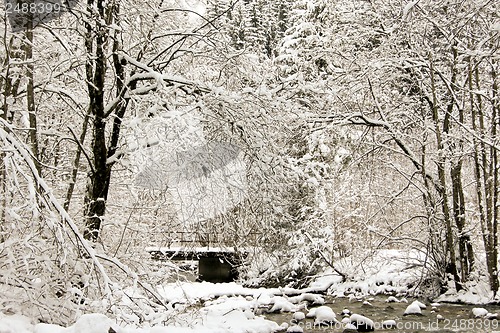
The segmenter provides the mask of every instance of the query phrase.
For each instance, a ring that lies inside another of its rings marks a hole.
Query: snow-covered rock
[[[289,298],[289,301],[293,303],[307,302],[310,304],[319,305],[323,305],[325,302],[324,297],[320,295],[309,293],[305,293],[300,295],[292,297]]]
[[[345,326],[345,330],[349,331],[351,330],[357,332],[358,332],[356,326],[350,323],[347,323]]]
[[[280,330],[285,330],[289,328],[290,326],[288,323],[284,322],[280,325]]]
[[[268,293],[264,293],[260,295],[259,295],[257,299],[257,302],[261,305],[267,305],[272,303],[272,297]]]
[[[304,320],[306,316],[305,315],[303,312],[299,311],[294,313],[292,319],[293,317],[293,321],[298,322]]]
[[[389,329],[396,328],[397,326],[397,324],[395,320],[386,320],[382,322],[382,327],[385,329]]]
[[[285,298],[280,296],[276,296],[272,299],[271,303],[273,304],[271,308],[267,311],[271,313],[280,312],[294,312],[298,310],[298,307]]]
[[[393,296],[389,296],[386,300],[385,302],[390,303],[398,303],[400,302],[397,298]]]
[[[486,316],[489,312],[485,308],[481,308],[477,307],[472,309],[472,313],[475,318],[481,318],[486,317]]]
[[[364,316],[358,314],[355,314],[351,315],[350,320],[351,324],[355,326],[358,332],[369,332],[374,331],[375,326],[374,322],[370,319]]]
[[[413,303],[417,304],[421,309],[426,309],[426,305],[423,303],[417,300],[416,299]]]
[[[345,308],[344,308],[341,313],[342,316],[350,316],[352,313],[349,309]]]
[[[302,327],[298,325],[292,325],[294,326],[290,326],[286,331],[288,333],[303,333],[304,331]]]
[[[317,308],[316,307],[314,325],[326,325],[337,322],[336,321],[336,316],[334,312],[330,307],[326,306],[321,306]]]
[[[403,315],[405,316],[410,315],[422,315],[422,309],[419,305],[417,301],[415,301],[408,305]]]
[[[493,313],[487,312],[489,311],[484,308],[473,308],[472,310],[472,314],[474,317],[475,318],[483,318],[492,320],[498,318],[498,314],[497,313]]]
[[[498,315],[497,313],[493,313],[487,312],[489,311],[484,308],[481,308],[477,307],[479,308],[474,308],[472,309],[472,313],[474,318],[483,318],[491,320],[498,319]]]
[[[485,317],[485,319],[492,320],[498,319],[498,313],[488,313]]]
[[[317,308],[313,308],[311,309],[310,309],[306,315],[307,318],[314,318],[316,313]]]

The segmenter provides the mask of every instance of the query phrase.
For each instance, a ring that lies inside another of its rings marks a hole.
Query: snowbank
[[[385,250],[378,250],[365,259],[360,260],[356,260],[349,258],[344,259],[336,263],[340,270],[347,273],[349,277],[348,281],[342,282],[342,278],[336,274],[330,269],[312,283],[310,287],[319,289],[324,288],[329,288],[329,293],[338,297],[342,297],[353,294],[357,296],[383,294],[406,294],[412,287],[417,285],[418,280],[422,277],[422,253],[415,251]]]
[[[436,298],[437,303],[438,302],[463,303],[468,304],[485,304],[497,302],[499,301],[499,298],[494,299],[491,291],[489,285],[488,281],[486,277],[482,279],[466,284],[465,288],[459,292],[452,288],[451,288],[445,293]]]
[[[121,327],[109,318],[102,314],[85,314],[72,326],[65,328],[56,325],[44,324],[39,324],[33,325],[28,318],[17,315],[8,315],[0,314],[0,332],[5,333],[108,333],[112,332],[121,333],[226,333],[269,333],[277,331],[279,327],[276,323],[240,310],[236,310],[224,313],[207,309],[200,312],[201,316],[194,318],[191,326],[173,326],[175,325],[139,328]]]
[[[371,259],[355,264],[353,260],[350,266],[344,263],[341,270],[349,273],[350,279],[344,283],[334,272],[327,272],[305,289],[279,288],[248,288],[236,283],[217,284],[206,282],[168,283],[157,287],[158,294],[168,303],[170,308],[163,311],[145,311],[140,302],[132,310],[131,298],[137,302],[144,298],[137,289],[123,290],[124,295],[120,305],[130,305],[131,313],[125,313],[121,307],[109,307],[115,319],[96,313],[83,315],[72,325],[68,327],[46,324],[35,324],[33,319],[18,315],[9,315],[0,313],[0,333],[111,333],[204,333],[268,333],[282,330],[297,331],[299,326],[283,327],[258,315],[273,312],[290,312],[297,323],[305,317],[314,317],[317,323],[335,321],[335,313],[321,306],[325,303],[324,297],[313,292],[326,290],[333,296],[358,298],[363,296],[383,293],[404,294],[411,290],[422,276],[421,258],[417,252],[412,253],[392,250],[380,250]],[[478,303],[491,301],[487,281],[459,293],[451,291],[439,297],[438,301]],[[413,307],[411,313],[418,313],[426,305],[415,302],[408,307]],[[141,320],[128,320],[126,316],[133,316],[135,311],[141,312]],[[389,297],[386,302],[407,302],[406,300]],[[368,323],[366,319],[354,317],[356,323]],[[308,311],[306,304],[319,306]]]

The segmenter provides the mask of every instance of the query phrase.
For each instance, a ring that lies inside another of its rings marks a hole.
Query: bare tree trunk
[[[496,210],[494,201],[498,199],[496,194],[498,190],[494,188],[495,184],[495,178],[491,173],[499,169],[491,165],[497,162],[495,156],[495,150],[492,146],[489,150],[487,150],[484,140],[479,140],[474,137],[474,166],[476,185],[476,191],[483,242],[486,254],[486,262],[490,285],[491,290],[495,296],[499,288],[499,284],[497,274],[497,223],[495,213]],[[481,94],[474,95],[474,89],[480,89],[479,71],[477,66],[473,70],[473,65],[469,63],[469,88],[470,92],[472,125],[474,131],[478,133],[481,139],[485,137],[484,107]],[[488,162],[487,151],[490,152],[492,159]],[[492,131],[496,131],[496,125],[492,125]],[[493,111],[494,116],[497,111]]]
[[[83,145],[87,132],[90,115],[90,107],[85,116],[83,121],[82,130],[79,138],[75,138],[73,139],[78,140],[77,145],[77,149],[73,163],[73,167],[70,182],[66,194],[65,200],[63,206],[66,211],[70,210],[69,209],[74,190],[77,179],[80,163],[81,155],[84,149]]]
[[[490,170],[492,185],[491,187],[492,191],[492,217],[491,221],[492,225],[492,236],[493,240],[492,249],[492,256],[491,260],[494,265],[491,271],[494,276],[492,276],[493,280],[492,288],[495,296],[499,289],[498,272],[498,234],[499,200],[499,171],[500,167],[498,159],[498,149],[491,145],[490,147],[491,165],[491,172]],[[491,70],[492,82],[492,97],[491,101],[492,105],[492,111],[491,138],[492,142],[498,142],[498,127],[500,127],[500,110],[498,98],[500,97],[498,93],[497,70],[497,65],[496,60],[492,58]]]
[[[128,98],[123,97],[124,88],[135,89],[135,82],[129,87],[125,87],[125,75],[124,64],[118,55],[121,47],[119,40],[119,34],[116,30],[112,39],[108,36],[109,32],[108,26],[113,20],[117,21],[119,16],[119,4],[114,2],[108,3],[103,0],[87,0],[87,7],[89,20],[86,24],[86,37],[87,63],[86,68],[90,105],[89,113],[92,117],[93,139],[91,145],[91,149],[93,156],[85,198],[85,207],[86,227],[83,236],[88,240],[97,241],[101,227],[102,218],[105,214],[107,200],[111,178],[111,173],[114,162],[108,162],[109,157],[116,157],[122,123],[128,104]],[[105,110],[104,87],[106,75],[108,68],[106,52],[110,40],[113,40],[112,46],[112,59],[115,72],[116,96],[119,100],[113,110],[114,114],[109,145],[108,143],[106,126],[109,112]],[[96,27],[92,26],[90,22],[93,16]],[[93,12],[95,7],[98,12]],[[94,35],[96,35],[94,44]]]
[[[466,205],[464,195],[462,179],[463,153],[463,140],[457,137],[457,144],[453,146],[452,151],[456,156],[457,161],[452,157],[450,170],[453,205],[453,215],[456,226],[458,230],[458,242],[462,281],[467,281],[474,264],[474,256],[471,242],[470,235],[466,234],[465,227],[465,219]],[[457,85],[457,68],[458,54],[456,43],[452,49],[453,61],[451,72],[452,73],[449,88],[449,94],[453,96],[453,90]],[[450,119],[456,102],[454,97],[450,95],[450,101],[448,104],[443,125],[443,131],[449,138],[451,123]],[[464,124],[464,113],[463,108],[458,108],[459,117],[458,122]]]
[[[106,120],[104,106],[104,84],[107,67],[105,52],[105,48],[107,41],[106,27],[104,25],[104,0],[87,0],[87,9],[88,17],[86,23],[86,30],[85,43],[87,54],[86,72],[88,84],[89,102],[90,113],[93,117],[92,121],[93,129],[93,139],[91,145],[91,149],[93,156],[91,168],[84,201],[85,209],[86,226],[84,232],[85,239],[93,241],[97,241],[101,225],[101,220],[105,213],[107,196],[108,195],[110,170],[108,170],[107,159],[106,134]],[[96,28],[92,27],[91,21],[96,22]]]
[[[21,77],[16,77],[11,75],[11,70],[13,66],[11,62],[11,58],[20,58],[22,53],[20,45],[21,45],[20,41],[17,36],[13,35],[7,42],[7,37],[5,33],[3,37],[3,42],[5,50],[5,57],[3,64],[5,76],[0,76],[0,90],[3,96],[2,101],[2,113],[1,117],[6,121],[10,123],[12,122],[13,114],[10,109],[10,100],[17,98]],[[3,149],[0,152],[0,230],[0,242],[4,241],[3,236],[3,231],[6,215],[6,209],[8,200],[7,181],[7,170],[4,163],[5,153]],[[9,128],[3,128],[8,132]]]
[[[39,146],[37,126],[37,122],[34,87],[34,70],[33,47],[33,38],[32,21],[30,18],[25,35],[26,40],[24,44],[25,54],[25,58],[27,62],[27,66],[26,75],[28,80],[26,93],[27,103],[27,108],[30,127],[29,130],[29,139],[35,167],[39,175],[41,175],[41,166],[39,152]]]
[[[453,206],[453,214],[458,231],[459,251],[460,251],[461,269],[462,280],[467,281],[474,265],[474,255],[470,235],[465,232],[465,204],[462,180],[462,161],[459,162],[451,167],[451,171]]]
[[[453,232],[451,217],[447,194],[447,185],[445,169],[445,147],[443,143],[442,134],[440,126],[439,119],[434,72],[432,56],[429,55],[432,96],[432,115],[435,127],[437,147],[439,154],[438,159],[436,163],[437,167],[439,184],[438,191],[440,198],[444,224],[446,231],[446,244],[449,255],[448,264],[446,268],[446,272],[452,275],[454,280],[457,291],[462,289],[460,282],[460,278],[458,274],[458,270],[456,262],[456,256]],[[443,125],[445,133],[448,129],[447,114]]]

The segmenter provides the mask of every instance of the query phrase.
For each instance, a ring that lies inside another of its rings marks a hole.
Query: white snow
[[[413,303],[417,304],[421,309],[426,309],[426,305],[423,303],[417,300],[416,299]]]
[[[323,305],[325,302],[324,297],[320,295],[308,293],[305,293],[300,295],[292,297],[289,298],[292,303],[298,303],[306,301],[312,304],[317,305]]]
[[[307,318],[314,318],[316,313],[317,308],[313,308],[311,309],[310,309],[306,315]]]
[[[42,324],[32,325],[27,318],[19,315],[7,316],[0,313],[0,332],[5,333],[108,333],[110,328],[119,333],[245,333],[249,332],[270,333],[279,330],[278,324],[260,317],[253,317],[241,310],[235,310],[222,312],[208,309],[202,309],[197,317],[192,314],[190,326],[180,326],[170,325],[154,327],[136,328],[127,328],[121,327],[109,318],[102,314],[84,314],[72,326],[65,328],[55,325]]]
[[[280,296],[275,296],[272,302],[273,304],[269,311],[270,313],[279,312],[296,312],[298,309],[298,307],[285,298]]]
[[[488,313],[485,317],[485,319],[492,320],[497,320],[498,318],[498,313]]]
[[[18,315],[6,315],[0,312],[0,332],[5,333],[27,333],[32,332],[30,323],[28,318]]]
[[[400,302],[397,298],[393,296],[389,296],[386,300],[386,302],[390,303],[393,302],[399,303]]]
[[[386,320],[382,322],[382,327],[386,328],[390,328],[397,327],[397,324],[395,320]]]
[[[321,306],[317,308],[316,307],[314,325],[330,324],[336,321],[336,316],[334,312],[330,307],[326,306]]]
[[[299,311],[300,312],[295,312],[293,315],[293,320],[298,321],[296,322],[304,320],[306,316],[305,315],[303,312]]]
[[[115,331],[119,331],[113,321],[103,314],[85,314],[80,317],[76,323],[65,331],[65,333],[104,333],[108,332],[111,326]]]
[[[67,329],[59,326],[57,325],[41,323],[34,326],[34,333],[65,333]]]
[[[350,323],[357,327],[356,328],[360,326],[364,326],[368,328],[374,328],[375,326],[374,322],[370,319],[364,316],[357,314],[352,314],[350,317]]]
[[[422,313],[422,309],[419,304],[421,302],[415,301],[408,305],[404,313],[404,315],[421,315]]]
[[[145,250],[147,252],[153,252],[155,251],[171,253],[180,253],[184,252],[201,253],[205,253],[209,254],[216,253],[235,253],[236,251],[232,248],[210,247],[177,247],[174,246],[170,247],[146,247]]]
[[[291,312],[288,318],[299,322],[305,318],[314,318],[314,325],[337,323],[335,312],[328,306],[323,306],[325,298],[312,292],[328,288],[330,293],[343,297],[348,296],[357,302],[363,302],[363,295],[374,295],[385,288],[393,293],[404,292],[408,282],[413,281],[414,271],[400,269],[407,266],[408,261],[398,260],[404,257],[408,259],[407,253],[389,250],[383,250],[374,256],[375,260],[364,263],[365,275],[361,278],[341,283],[338,275],[327,273],[318,279],[308,288],[299,290],[291,288],[247,288],[237,283],[218,284],[203,282],[168,283],[157,287],[158,294],[167,302],[176,303],[174,313],[169,310],[162,314],[153,314],[158,320],[146,319],[144,323],[126,321],[125,314],[116,321],[102,314],[84,314],[72,325],[65,327],[47,324],[33,324],[32,319],[17,315],[7,315],[0,313],[0,333],[108,333],[110,326],[118,333],[243,333],[248,332],[263,333],[279,331],[300,332],[301,325],[281,324],[268,320],[258,314],[273,312]],[[420,315],[426,306],[421,301],[414,301],[406,308],[405,315],[412,314]],[[342,324],[361,323],[372,324],[371,320],[363,316],[355,314],[343,319]],[[485,309],[477,307],[472,311],[474,316],[485,318],[495,318],[498,314],[490,313]],[[143,297],[132,290],[124,290],[128,296]],[[398,298],[392,296],[387,298],[387,302],[397,302]],[[308,310],[306,304],[322,305]],[[385,324],[394,326],[394,321],[386,320]],[[172,318],[165,323],[161,316]],[[438,307],[439,303],[431,303],[432,307]],[[457,294],[447,294],[450,299]],[[374,298],[364,297],[368,302]],[[398,302],[408,302],[403,298]],[[357,292],[354,288],[359,288],[361,292]],[[349,313],[347,309],[341,313]]]
[[[303,333],[304,331],[302,327],[298,325],[292,325],[294,326],[290,326],[286,331],[286,332],[291,333]]]
[[[484,308],[477,307],[472,309],[473,316],[476,318],[486,317],[486,315],[490,312]]]
[[[405,251],[384,249],[386,250],[378,250],[370,254],[370,257],[364,258],[362,265],[351,257],[337,262],[338,266],[342,266],[342,270],[349,273],[350,280],[341,283],[342,278],[332,270],[327,270],[323,276],[319,276],[310,286],[316,288],[329,288],[329,292],[334,296],[339,297],[353,296],[355,298],[359,298],[366,295],[389,294],[399,295],[408,292],[408,285],[417,285],[421,275],[421,271],[422,253],[417,251]],[[408,270],[408,266],[413,267]]]
[[[341,313],[343,315],[351,315],[351,311],[349,309],[345,308],[344,308]]]
[[[345,329],[347,329],[356,330],[357,328],[356,326],[350,323],[348,323],[345,325]]]
[[[441,295],[434,300],[437,302],[450,302],[455,303],[480,304],[486,304],[494,301],[489,285],[488,279],[480,279],[476,281],[471,281],[467,283],[465,288],[459,292],[453,289],[448,290],[445,294]]]

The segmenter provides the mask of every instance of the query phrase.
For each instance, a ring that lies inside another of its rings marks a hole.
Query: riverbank
[[[265,333],[300,330],[315,332],[319,327],[314,316],[307,318],[309,310],[326,305],[337,318],[330,323],[332,329],[349,327],[348,319],[342,318],[346,309],[351,313],[366,315],[383,332],[383,323],[389,321],[398,325],[420,325],[423,331],[435,324],[440,329],[460,330],[464,325],[473,325],[475,332],[490,332],[498,326],[497,313],[500,307],[490,304],[496,302],[489,294],[487,280],[478,279],[479,283],[467,285],[467,289],[458,293],[452,289],[443,295],[430,300],[422,290],[426,282],[426,259],[417,251],[380,250],[363,258],[345,258],[336,262],[337,268],[348,273],[346,282],[332,270],[327,270],[316,277],[309,287],[302,289],[286,288],[248,288],[239,283],[177,282],[166,283],[155,288],[167,306],[163,308],[148,302],[146,296],[137,288],[128,287],[118,292],[115,304],[107,304],[107,313],[80,314],[72,326],[64,327],[43,323],[36,323],[36,319],[23,316],[18,313],[0,313],[0,332],[5,333],[222,333]],[[403,316],[407,306],[416,298],[426,305],[421,318]],[[491,315],[487,318],[473,319],[472,309],[479,304],[485,307],[484,312]],[[294,322],[295,317],[305,319]],[[489,330],[481,330],[479,326],[484,327]]]

